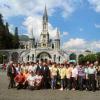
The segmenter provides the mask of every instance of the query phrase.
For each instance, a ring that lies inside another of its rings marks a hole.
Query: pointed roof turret
[[[57,27],[56,39],[60,39],[60,32]]]
[[[46,5],[45,6],[43,17],[43,21],[44,20],[48,21],[48,17]]]

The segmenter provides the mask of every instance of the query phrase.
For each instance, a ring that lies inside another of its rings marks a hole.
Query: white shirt
[[[30,65],[28,69],[28,71],[31,71],[36,72],[36,66],[34,66]]]
[[[25,66],[25,70],[28,70],[29,66]]]
[[[85,74],[88,74],[88,68],[86,66],[85,70]]]
[[[95,74],[96,72],[96,68],[94,66],[93,68],[89,67],[88,70],[88,74]]]
[[[33,66],[31,64],[28,69],[28,71],[33,71]]]
[[[75,77],[76,78],[78,74],[78,70],[75,66],[75,68],[73,68],[72,73],[72,77]]]
[[[41,82],[42,78],[42,76],[35,75],[37,76],[34,78],[36,78],[36,82],[39,83]]]
[[[28,82],[30,86],[34,86],[35,81],[36,77],[31,75],[29,75],[27,79]]]
[[[15,68],[17,73],[19,74],[20,72],[18,67]]]

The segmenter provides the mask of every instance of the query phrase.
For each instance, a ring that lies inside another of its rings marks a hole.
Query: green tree
[[[4,49],[12,49],[13,48],[12,44],[13,44],[12,38],[13,40],[13,36],[9,31],[9,25],[6,21],[5,30],[6,33],[5,34],[5,39],[6,43],[5,41],[6,48]]]
[[[0,25],[3,25],[3,17],[1,13],[0,16]]]
[[[85,56],[82,54],[81,53],[78,57],[78,63],[81,64],[85,64],[86,60],[85,62]]]
[[[0,49],[1,49],[5,48],[6,44],[5,46],[5,40],[4,42],[5,38],[4,40],[5,36],[5,26],[3,22],[3,17],[1,13],[0,16]]]
[[[2,54],[0,54],[0,65],[3,61],[2,62],[3,58],[2,60]]]
[[[19,40],[18,31],[18,27],[15,27],[15,34],[13,38],[13,47],[16,49],[20,48],[19,47]]]
[[[6,25],[5,23],[4,25],[3,18],[2,14],[0,14],[0,49],[17,49],[19,46],[19,40],[18,33],[18,29],[16,26],[15,31],[15,35],[12,35],[9,31],[9,25],[6,21]]]
[[[97,59],[96,54],[89,54],[85,56],[85,61],[90,61],[88,62],[94,63]]]
[[[77,54],[73,53],[71,55],[70,53],[69,59],[72,60],[76,60],[76,55]]]
[[[100,64],[100,52],[97,52],[96,54],[98,63]]]

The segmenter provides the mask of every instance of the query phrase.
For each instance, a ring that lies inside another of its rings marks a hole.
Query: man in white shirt
[[[94,92],[96,88],[96,76],[97,78],[96,73],[97,75],[96,69],[93,64],[90,64],[89,68],[88,66],[88,72],[89,84],[89,90],[92,90]]]
[[[29,67],[28,70],[28,72],[34,71],[32,72],[36,73],[36,65],[32,62]]]
[[[88,74],[88,70],[89,64],[88,64],[84,66],[85,70],[84,68],[85,76],[85,89],[88,90],[89,90],[89,83]]]
[[[77,82],[78,70],[74,64],[72,71],[72,89],[75,90],[77,89]]]

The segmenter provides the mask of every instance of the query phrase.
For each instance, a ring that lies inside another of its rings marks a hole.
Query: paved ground
[[[33,91],[27,90],[21,90],[11,89],[7,89],[8,81],[6,75],[6,73],[2,72],[0,72],[0,100],[100,100],[100,91],[92,92],[84,91],[80,92],[82,91],[64,91],[54,90],[54,91],[50,89],[48,90],[37,90]]]

